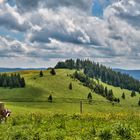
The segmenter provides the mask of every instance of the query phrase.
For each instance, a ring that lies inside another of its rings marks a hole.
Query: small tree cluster
[[[84,86],[88,87],[94,92],[104,97],[110,101],[118,102],[120,100],[116,100],[115,96],[114,95],[112,90],[108,90],[107,87],[105,87],[101,84],[99,82],[95,82],[95,81],[91,79],[87,76],[84,74],[80,72],[77,72],[77,71],[70,77],[78,79],[79,81],[83,83]]]
[[[126,74],[121,74],[123,73],[115,71],[112,69],[107,67],[93,61],[93,62],[88,59],[87,60],[83,60],[77,59],[76,61],[71,59],[70,59],[63,62],[58,62],[55,68],[63,68],[70,69],[83,70],[85,75],[91,78],[102,79],[100,80],[108,84],[118,87],[120,87],[124,89],[134,90],[135,91],[140,92],[140,81],[135,79],[132,77]]]
[[[132,97],[136,96],[136,92],[134,91],[131,92],[131,97]]]
[[[114,102],[120,103],[120,99],[118,98],[114,98]]]
[[[7,87],[12,88],[25,87],[25,82],[24,78],[19,75],[21,74],[13,74],[9,75],[5,73],[4,74],[0,74],[0,87],[5,87],[6,88]]]
[[[53,67],[50,71],[51,76],[52,75],[56,75],[55,69]]]

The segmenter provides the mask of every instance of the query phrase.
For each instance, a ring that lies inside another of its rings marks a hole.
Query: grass
[[[117,104],[114,106],[104,98],[101,96],[94,93],[92,93],[93,99],[94,100],[92,104],[89,104],[87,100],[87,96],[89,92],[92,92],[88,88],[83,86],[79,81],[71,79],[68,75],[72,74],[75,70],[66,70],[58,69],[55,76],[50,75],[50,71],[48,70],[43,71],[44,77],[39,77],[39,71],[36,70],[32,71],[21,71],[20,74],[25,77],[26,83],[26,88],[15,88],[17,89],[0,88],[0,100],[5,102],[6,106],[15,112],[21,111],[22,110],[26,112],[26,110],[38,111],[39,110],[47,112],[55,112],[72,114],[75,113],[79,113],[79,104],[80,100],[83,100],[83,109],[84,113],[106,112],[140,112],[139,110],[138,101],[140,96],[137,92],[137,96],[132,98],[130,95],[131,91],[123,89],[118,88],[120,87],[115,87],[102,83],[103,85],[108,87],[108,89],[113,89],[113,91],[116,97],[120,98],[121,101],[120,104]],[[50,94],[52,94],[53,98],[53,103],[49,103],[47,100]],[[125,100],[121,98],[121,96],[123,92],[125,92],[126,98]],[[69,83],[72,83],[74,89],[70,90],[69,91]]]
[[[108,87],[108,89],[112,89],[116,97],[120,98],[121,102],[114,105],[101,96],[94,93],[92,93],[93,99],[92,105],[88,103],[87,98],[88,93],[91,92],[88,88],[83,86],[79,81],[72,79],[68,75],[72,74],[75,70],[62,70],[58,69],[55,76],[50,75],[49,70],[43,71],[45,77],[39,77],[39,71],[20,71],[20,74],[25,77],[26,83],[26,88],[18,88],[12,89],[4,88],[0,88],[0,101],[5,102],[5,106],[11,110],[12,110],[12,114],[7,123],[0,124],[0,139],[5,140],[16,140],[14,139],[23,140],[31,140],[37,138],[42,140],[46,139],[51,140],[59,139],[58,140],[64,139],[69,140],[90,140],[94,139],[98,140],[107,140],[111,139],[116,140],[129,139],[133,139],[140,140],[140,108],[138,105],[138,101],[140,96],[137,92],[137,96],[132,98],[130,95],[131,91],[112,86],[102,83],[103,85]],[[83,115],[79,115],[80,101],[83,100]],[[48,97],[51,93],[53,97],[53,102],[51,103],[47,101]],[[71,82],[74,88],[70,91],[68,87]],[[126,98],[124,101],[121,96],[124,91]]]
[[[28,114],[24,113],[26,114],[20,114],[12,116],[7,122],[8,123],[2,123],[0,126],[0,139],[5,140],[17,140],[15,139],[22,140],[111,140],[109,139],[116,140],[126,140],[130,139],[130,140],[134,139],[139,140],[140,136],[140,123],[139,125],[140,117],[136,115],[131,116],[133,115],[132,114],[128,116],[120,114],[113,114],[115,115],[107,114],[99,114],[97,113],[93,115],[89,114],[80,115],[76,114],[71,115],[63,114],[52,114],[32,113]],[[135,121],[132,120],[135,119]]]

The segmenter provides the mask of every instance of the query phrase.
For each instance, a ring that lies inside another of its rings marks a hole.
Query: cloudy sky
[[[99,62],[108,66],[117,68],[134,69],[140,69],[140,62],[139,64],[140,56],[140,4],[139,0],[0,0],[0,67],[43,67],[54,66],[58,60],[64,60],[68,58],[79,58],[83,59],[88,58],[97,62]]]

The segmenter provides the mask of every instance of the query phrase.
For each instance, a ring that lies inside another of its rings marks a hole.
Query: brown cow
[[[7,109],[3,109],[5,110],[1,110],[0,113],[0,121],[6,120],[4,121],[6,122],[7,121],[7,117],[9,117],[11,113],[11,111]]]

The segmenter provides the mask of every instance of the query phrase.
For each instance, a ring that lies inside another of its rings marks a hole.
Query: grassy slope
[[[0,100],[5,101],[7,101],[6,106],[11,109],[15,112],[21,112],[21,110],[27,112],[35,112],[33,111],[47,112],[76,113],[80,112],[79,111],[79,101],[82,99],[86,99],[87,95],[90,91],[89,89],[83,86],[78,82],[80,81],[75,81],[66,75],[75,72],[71,70],[56,70],[57,75],[55,76],[50,75],[49,71],[48,70],[43,72],[45,76],[41,78],[37,75],[39,75],[39,71],[24,71],[20,72],[25,78],[27,84],[26,88],[20,89],[8,89],[0,88]],[[94,93],[93,94],[94,103],[91,105],[87,104],[89,103],[84,103],[83,108],[85,113],[106,112],[120,112],[124,111],[128,112],[131,111],[140,113],[139,112],[139,107],[137,106],[138,98],[140,97],[138,94],[136,97],[132,98],[130,96],[130,91],[126,90],[121,90],[120,88],[113,87],[105,84],[106,87],[113,89],[115,96],[120,98],[121,96],[123,91],[126,93],[126,100],[121,100],[121,104],[113,106],[104,98]],[[47,99],[50,94],[52,94],[54,99],[53,103],[49,103],[48,104]],[[71,81],[73,85],[73,90],[68,90],[68,86]],[[45,102],[40,102],[40,101],[44,101]],[[31,102],[34,101],[36,102]]]

